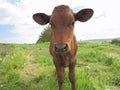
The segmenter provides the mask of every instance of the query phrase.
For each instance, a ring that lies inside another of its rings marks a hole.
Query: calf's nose
[[[67,50],[68,45],[66,44],[56,44],[55,47],[55,51],[58,52],[66,52]]]

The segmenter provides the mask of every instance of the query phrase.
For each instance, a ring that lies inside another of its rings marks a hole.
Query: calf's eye
[[[51,25],[52,27],[52,23],[48,23]]]
[[[74,23],[73,21],[71,25],[74,26],[75,21]]]
[[[74,26],[74,23],[76,22],[71,22],[73,23],[69,23],[68,26],[68,27],[73,26]]]
[[[50,24],[52,28],[56,26],[52,23],[48,23]]]

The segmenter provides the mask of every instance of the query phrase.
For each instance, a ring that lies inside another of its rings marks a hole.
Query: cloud
[[[0,24],[3,25],[14,25],[14,27],[16,27],[9,31],[17,36],[9,38],[6,36],[7,37],[0,37],[0,39],[2,38],[2,41],[8,42],[23,43],[35,43],[38,38],[40,33],[41,33],[45,26],[41,26],[34,22],[32,18],[32,16],[34,13],[43,12],[47,14],[51,15],[53,8],[58,5],[65,4],[69,5],[72,9],[76,12],[83,8],[92,8],[94,11],[94,16],[87,22],[86,23],[76,22],[75,29],[75,33],[77,37],[77,40],[84,39],[98,38],[115,37],[119,37],[120,33],[119,31],[120,29],[120,24],[119,26],[120,20],[120,13],[118,12],[120,7],[119,4],[118,0],[95,0],[90,1],[90,0],[49,0],[42,0],[44,1],[36,0],[1,0],[0,3],[1,3],[0,8],[0,13],[1,11],[0,18]]]
[[[0,6],[0,10],[2,13],[0,16],[0,20],[1,20],[0,24],[7,25],[5,24],[9,25],[13,25],[16,27],[10,31],[12,33],[17,35],[19,37],[11,37],[11,39],[9,38],[7,38],[7,34],[6,33],[6,38],[3,39],[2,37],[2,43],[4,39],[4,41],[9,43],[10,42],[21,43],[25,42],[25,43],[29,42],[28,43],[36,42],[36,41],[38,38],[40,31],[39,27],[36,23],[36,26],[34,22],[33,24],[32,15],[29,15],[29,12],[22,7],[20,2],[18,5],[13,5],[15,4],[11,3],[5,1],[1,3],[4,3]],[[35,27],[37,28],[34,28]]]

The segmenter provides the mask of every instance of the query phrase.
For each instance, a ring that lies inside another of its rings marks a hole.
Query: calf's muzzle
[[[67,52],[68,46],[67,44],[55,44],[55,52]]]

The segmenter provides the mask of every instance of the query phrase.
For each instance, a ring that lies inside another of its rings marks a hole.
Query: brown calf
[[[84,9],[80,11],[77,13],[73,13],[73,11],[66,5],[61,5],[56,7],[55,7],[51,15],[50,16],[43,13],[38,13],[33,15],[33,19],[38,23],[42,25],[49,23],[51,24],[52,30],[50,40],[50,45],[49,49],[51,54],[53,57],[53,61],[55,65],[57,74],[59,89],[60,90],[62,90],[62,84],[64,81],[65,75],[64,68],[68,66],[69,68],[69,79],[72,85],[72,90],[76,90],[75,83],[75,72],[76,56],[77,48],[78,48],[76,39],[74,33],[74,22],[78,20],[79,21],[84,22],[91,18],[93,14],[93,10],[91,9]]]

